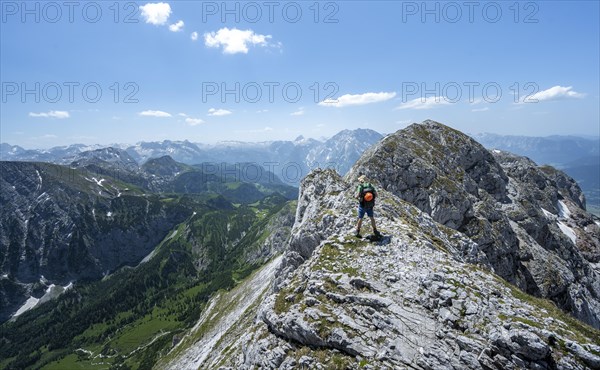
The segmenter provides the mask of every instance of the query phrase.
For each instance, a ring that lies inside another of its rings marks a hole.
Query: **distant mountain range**
[[[518,136],[506,136],[487,133],[482,134],[472,135],[472,137],[483,145],[488,148],[503,150],[528,157],[540,165],[546,164],[561,168],[574,161],[578,161],[587,157],[600,157],[600,138],[586,138],[574,136],[554,136],[540,137]]]
[[[177,162],[168,156],[150,159],[141,167],[125,150],[109,147],[80,153],[69,166],[40,162],[8,161],[0,162],[0,263],[0,322],[7,320],[24,301],[39,293],[36,283],[41,279],[49,283],[67,287],[69,282],[89,279],[94,280],[123,266],[135,266],[166,236],[167,232],[197,212],[217,209],[223,211],[245,210],[253,218],[262,219],[264,211],[298,198],[298,189],[282,182],[275,174],[255,164],[241,163],[221,167],[210,164],[189,165]],[[232,226],[225,224],[221,229],[229,230]]]
[[[540,165],[550,165],[562,170],[578,182],[585,194],[587,202],[587,209],[596,215],[600,215],[600,138],[586,138],[574,136],[558,136],[538,137],[516,136],[505,136],[487,133],[483,134],[472,135],[473,138],[489,149],[498,149],[528,157]]]
[[[119,155],[124,159],[120,164],[126,172],[153,159],[169,156],[173,161],[189,165],[200,165],[212,171],[226,172],[232,168],[228,164],[245,163],[244,169],[256,171],[259,167],[272,174],[286,184],[297,186],[302,178],[314,168],[335,168],[342,176],[346,173],[365,150],[380,140],[384,136],[368,128],[342,131],[327,140],[317,140],[300,136],[292,141],[276,141],[254,142],[229,141],[212,144],[194,143],[187,141],[140,142],[134,145],[124,144],[114,144],[105,155]],[[547,164],[563,170],[578,182],[586,195],[588,210],[600,215],[600,138],[586,138],[574,136],[552,136],[544,137],[510,136],[484,133],[471,136],[487,148],[503,150],[528,157],[540,165]],[[0,160],[47,162],[80,167],[85,163],[87,155],[93,151],[107,148],[106,146],[77,144],[46,149],[25,149],[19,146],[2,143],[0,147]],[[113,158],[109,162],[117,160]]]
[[[329,139],[321,141],[300,136],[293,141],[248,142],[231,141],[214,144],[193,143],[188,141],[141,142],[134,145],[120,144],[110,145],[113,149],[109,154],[117,153],[116,149],[120,150],[121,155],[127,154],[129,158],[123,164],[127,167],[144,163],[153,158],[158,158],[168,155],[175,161],[190,165],[194,165],[211,163],[220,167],[228,163],[252,163],[265,168],[274,173],[285,183],[296,185],[312,169],[319,167],[333,167],[344,175],[365,150],[382,138],[381,134],[369,129],[358,129],[354,130],[343,130]],[[0,160],[47,162],[68,165],[78,161],[85,161],[86,152],[106,148],[105,146],[76,144],[68,146],[55,147],[47,150],[25,149],[19,146],[2,143],[0,147]]]

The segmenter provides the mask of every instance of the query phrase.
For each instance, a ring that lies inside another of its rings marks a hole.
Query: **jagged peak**
[[[319,368],[441,368],[448,366],[464,369],[496,368],[567,368],[579,362],[594,367],[600,360],[595,354],[600,348],[593,343],[600,338],[599,333],[559,311],[549,302],[529,297],[491,272],[490,263],[480,246],[463,233],[446,228],[418,209],[385,189],[380,191],[376,213],[378,226],[385,236],[380,242],[372,243],[357,239],[350,234],[355,222],[353,188],[333,171],[320,169],[312,172],[302,183],[296,222],[293,228],[289,249],[284,256],[280,268],[273,275],[276,287],[257,308],[250,308],[235,322],[227,320],[209,322],[217,313],[222,305],[212,304],[195,327],[221,328],[220,344],[211,349],[210,354],[202,347],[182,350],[168,368],[254,368],[292,369],[301,366]],[[197,342],[203,346],[211,340],[209,336]],[[247,289],[255,284],[249,279]]]

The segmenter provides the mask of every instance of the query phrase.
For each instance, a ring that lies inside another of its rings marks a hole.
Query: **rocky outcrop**
[[[548,167],[539,167],[528,159],[500,151],[489,152],[467,136],[438,123],[428,121],[390,135],[367,151],[343,180],[332,170],[314,170],[302,183],[290,243],[274,280],[272,294],[242,315],[236,330],[225,336],[226,349],[213,352],[197,367],[227,369],[363,369],[600,369],[600,333],[597,329],[599,316],[598,222],[584,210],[585,200],[575,182],[561,172]],[[364,173],[379,187],[375,218],[385,238],[375,243],[351,236],[356,219],[355,180],[359,173]],[[247,317],[257,317],[253,325]]]
[[[600,270],[597,265],[600,248],[600,229],[590,213],[585,212],[585,198],[574,180],[550,167],[539,167],[529,159],[496,150],[489,151],[469,137],[437,122],[425,121],[388,136],[365,152],[347,176],[348,180],[355,179],[360,171],[385,189],[416,206],[438,222],[462,233],[478,244],[497,274],[531,294],[552,299],[555,303],[578,318],[596,327],[600,327]]]
[[[373,243],[349,235],[355,220],[355,203],[352,198],[353,188],[331,170],[313,172],[303,183],[289,250],[284,256],[274,291],[262,304],[239,315],[238,324],[220,337],[227,347],[204,356],[202,362],[195,362],[193,367],[228,369],[474,369],[574,369],[599,368],[600,333],[559,310],[549,301],[527,295],[488,269],[489,263],[484,253],[474,241],[457,231],[437,223],[428,215],[388,191],[380,191],[376,213],[383,240]],[[187,368],[185,362],[170,362],[171,368]],[[254,324],[249,318],[258,317]]]

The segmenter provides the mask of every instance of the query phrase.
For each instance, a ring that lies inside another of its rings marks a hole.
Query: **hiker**
[[[380,232],[377,230],[373,212],[373,209],[377,195],[376,190],[373,185],[368,182],[365,175],[360,175],[358,179],[359,183],[356,196],[359,200],[358,215],[358,223],[357,223],[355,236],[359,238],[362,237],[360,233],[362,223],[365,212],[370,219],[374,234],[377,238],[381,236]]]

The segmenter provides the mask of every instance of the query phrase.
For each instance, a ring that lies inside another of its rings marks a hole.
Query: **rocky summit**
[[[500,151],[489,151],[469,137],[437,122],[426,121],[421,124],[416,124],[387,137],[369,149],[355,165],[347,179],[355,178],[358,172],[363,172],[387,190],[419,208],[439,223],[458,231],[478,244],[494,272],[530,294],[551,299],[559,306],[581,320],[595,327],[600,328],[600,281],[598,277],[600,256],[600,230],[592,215],[585,211],[585,198],[576,182],[563,173],[550,167],[539,167],[529,159]]]
[[[430,120],[391,134],[369,149],[343,179],[334,170],[315,170],[301,184],[295,221],[285,253],[230,292],[215,296],[193,327],[156,366],[160,368],[189,369],[600,369],[600,327],[599,224],[585,209],[585,200],[577,184],[564,174],[549,167],[538,167],[532,161],[503,152],[491,152],[458,131]],[[375,242],[352,236],[357,214],[354,195],[358,173],[364,173],[380,189],[375,212],[382,240]]]

